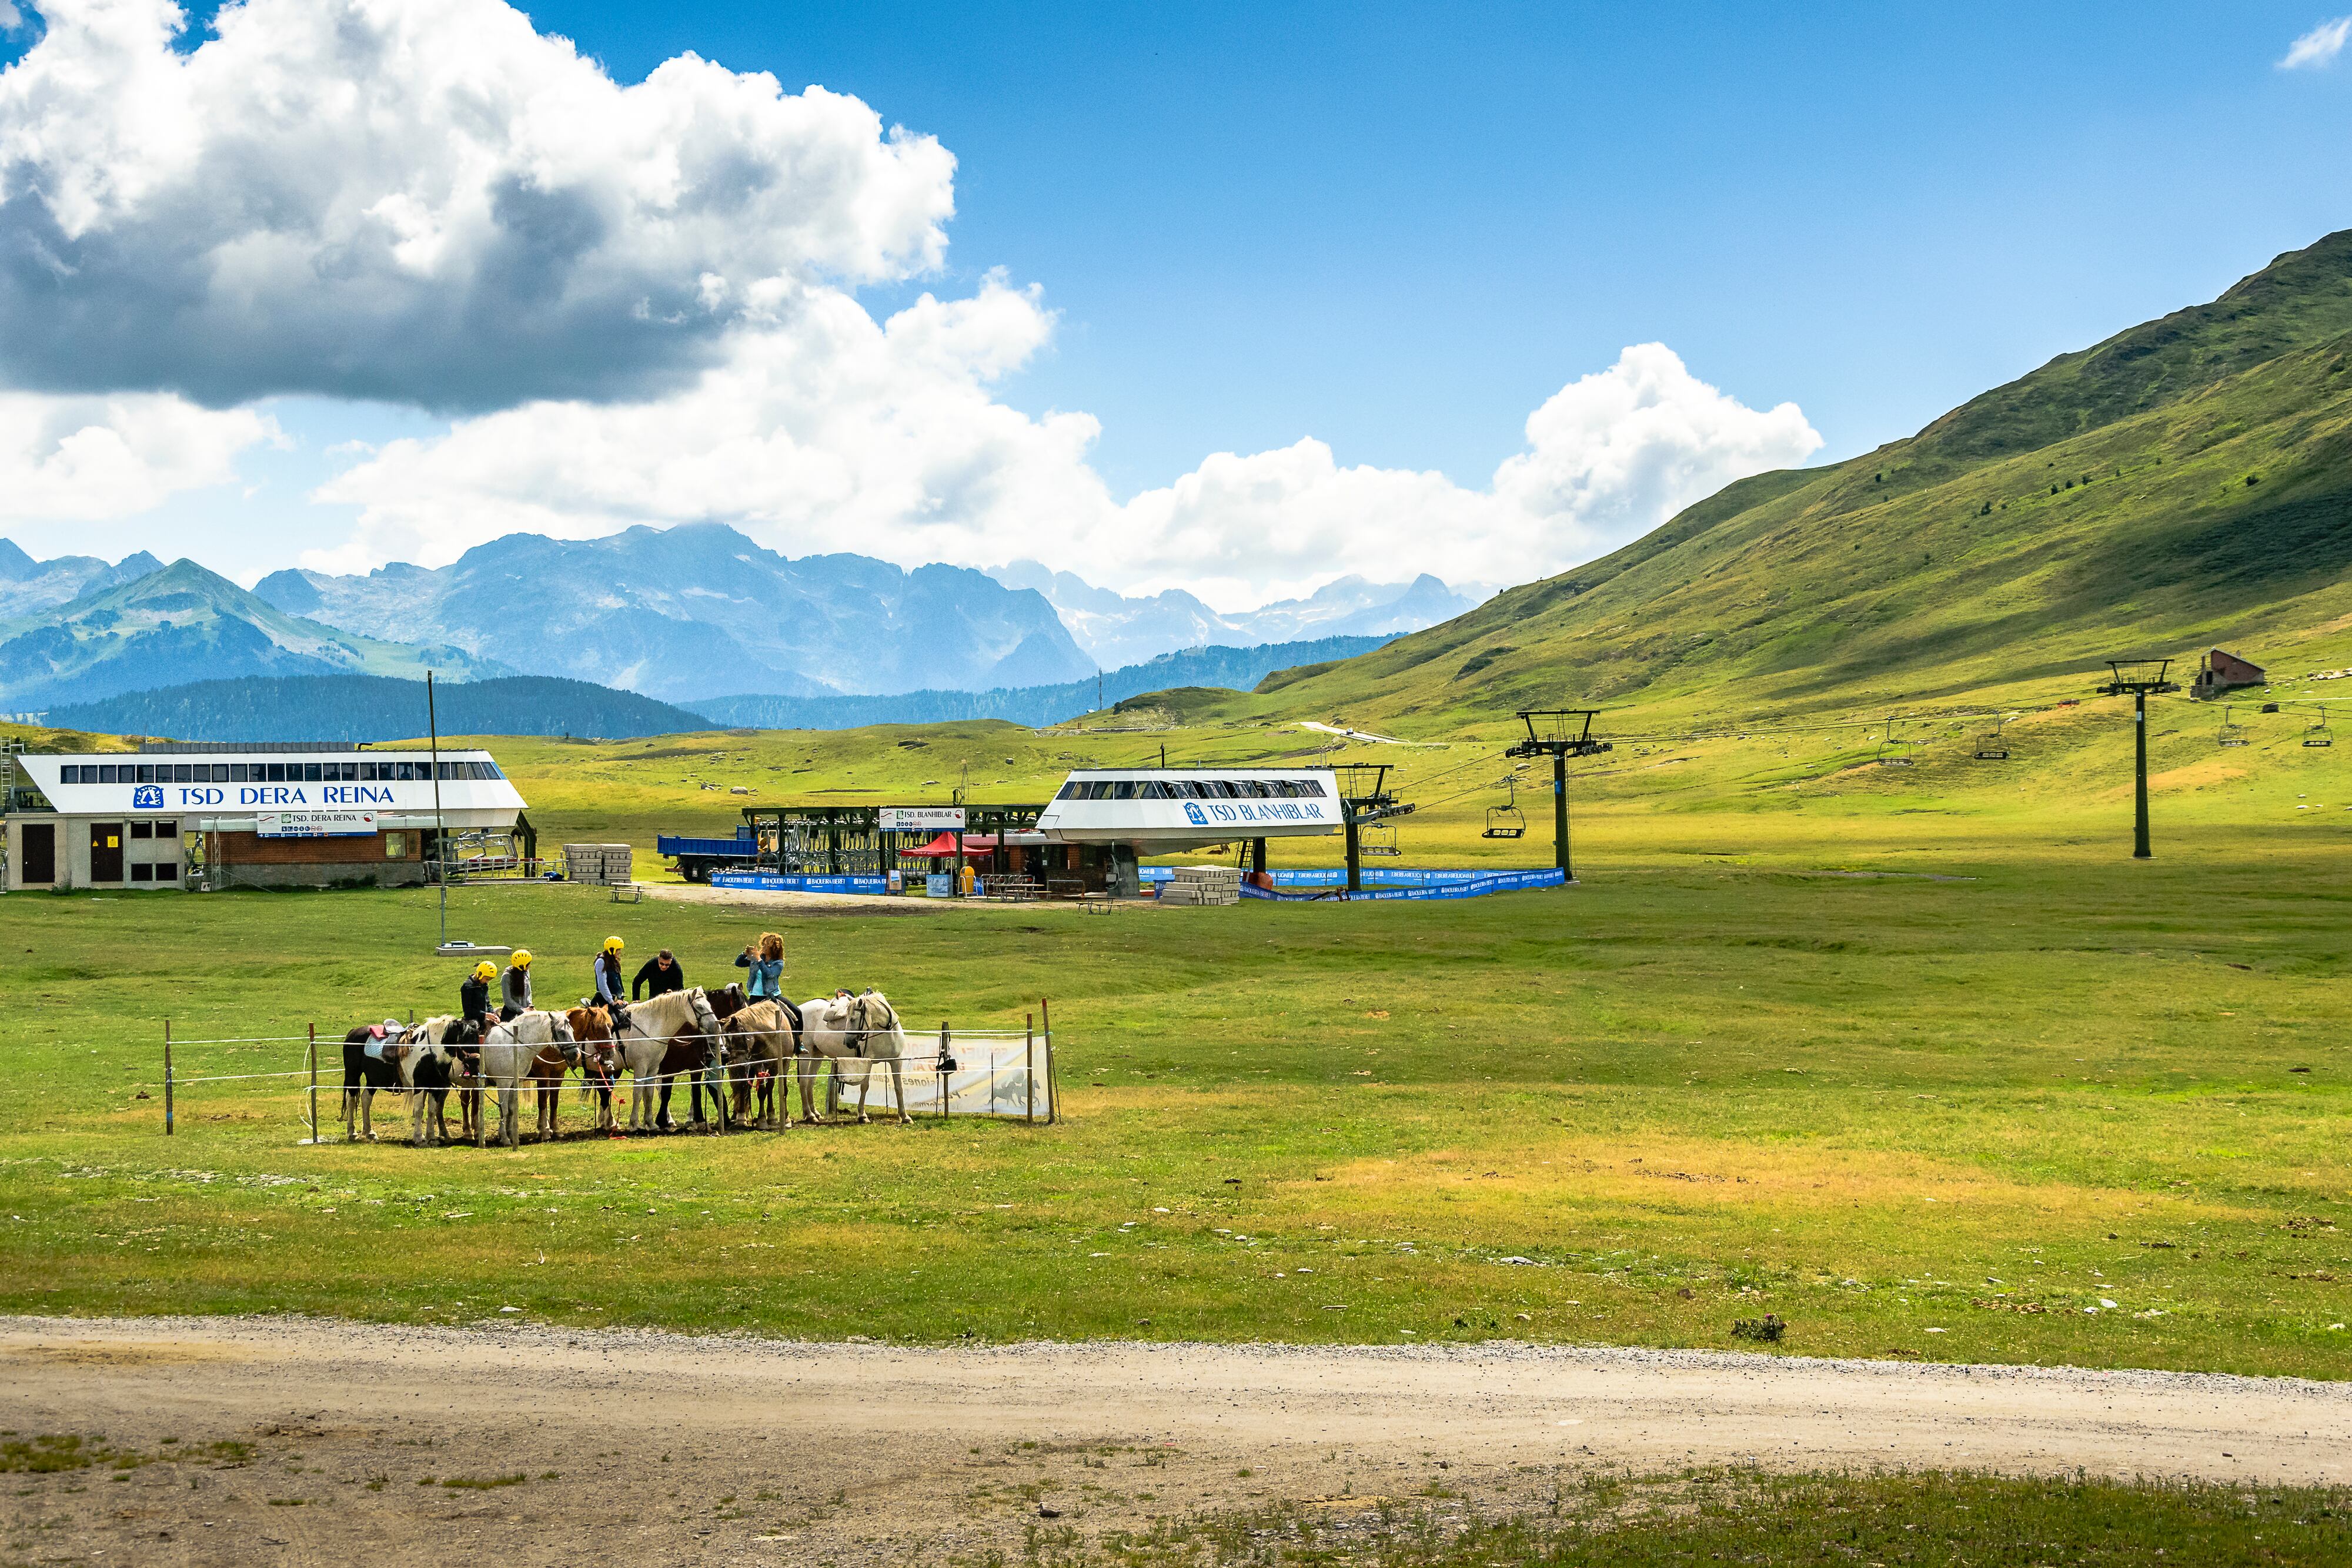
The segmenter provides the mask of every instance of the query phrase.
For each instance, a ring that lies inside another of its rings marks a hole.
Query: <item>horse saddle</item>
[[[384,1042],[381,1030],[372,1031],[373,1037],[362,1043],[363,1056],[369,1060],[383,1061]]]

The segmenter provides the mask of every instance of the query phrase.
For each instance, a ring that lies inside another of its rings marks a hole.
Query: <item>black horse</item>
[[[377,1090],[400,1091],[403,1085],[395,1054],[404,1031],[387,1029],[383,1024],[355,1028],[347,1034],[343,1044],[344,1082],[342,1104],[347,1142],[353,1140],[353,1123],[356,1118],[360,1135],[373,1142],[372,1101]],[[369,1054],[370,1044],[376,1046],[376,1054]]]

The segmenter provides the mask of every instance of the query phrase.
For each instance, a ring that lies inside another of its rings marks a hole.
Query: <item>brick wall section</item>
[[[405,831],[403,855],[395,858],[386,856],[382,837],[263,838],[253,832],[226,831],[211,835],[206,856],[210,863],[235,866],[242,864],[324,865],[367,864],[379,867],[388,860],[415,862],[421,858],[422,832]]]

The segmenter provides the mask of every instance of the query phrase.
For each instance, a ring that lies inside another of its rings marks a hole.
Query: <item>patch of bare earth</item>
[[[424,1330],[301,1320],[0,1320],[0,1423],[16,1442],[79,1437],[90,1463],[0,1473],[0,1561],[79,1560],[199,1564],[367,1559],[395,1565],[488,1552],[503,1564],[593,1561],[937,1562],[1015,1551],[1039,1525],[1085,1535],[1288,1500],[1367,1516],[1385,1498],[1459,1515],[1546,1506],[1563,1477],[1595,1468],[1650,1474],[1735,1462],[1801,1469],[1894,1466],[2229,1479],[2261,1483],[2341,1482],[2352,1475],[2352,1390],[2342,1385],[2189,1375],[1812,1361],[1787,1357],[1488,1344],[1418,1349],[1082,1343],[929,1350],[866,1343],[814,1344],[506,1325]]]

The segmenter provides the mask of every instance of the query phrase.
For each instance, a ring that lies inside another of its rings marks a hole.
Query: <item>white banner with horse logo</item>
[[[257,835],[263,838],[301,838],[342,836],[374,836],[378,831],[375,811],[331,810],[300,812],[267,812],[257,815]]]
[[[1047,1070],[1047,1048],[1044,1039],[951,1037],[951,1050],[958,1067],[943,1085],[935,1067],[938,1039],[909,1031],[910,1054],[905,1068],[906,1111],[914,1115],[983,1116],[1045,1120],[1053,1115],[1052,1083]],[[868,1109],[898,1110],[887,1071],[874,1071]],[[838,1071],[845,1069],[847,1103],[855,1106],[856,1074],[866,1062],[853,1057],[832,1064]]]

